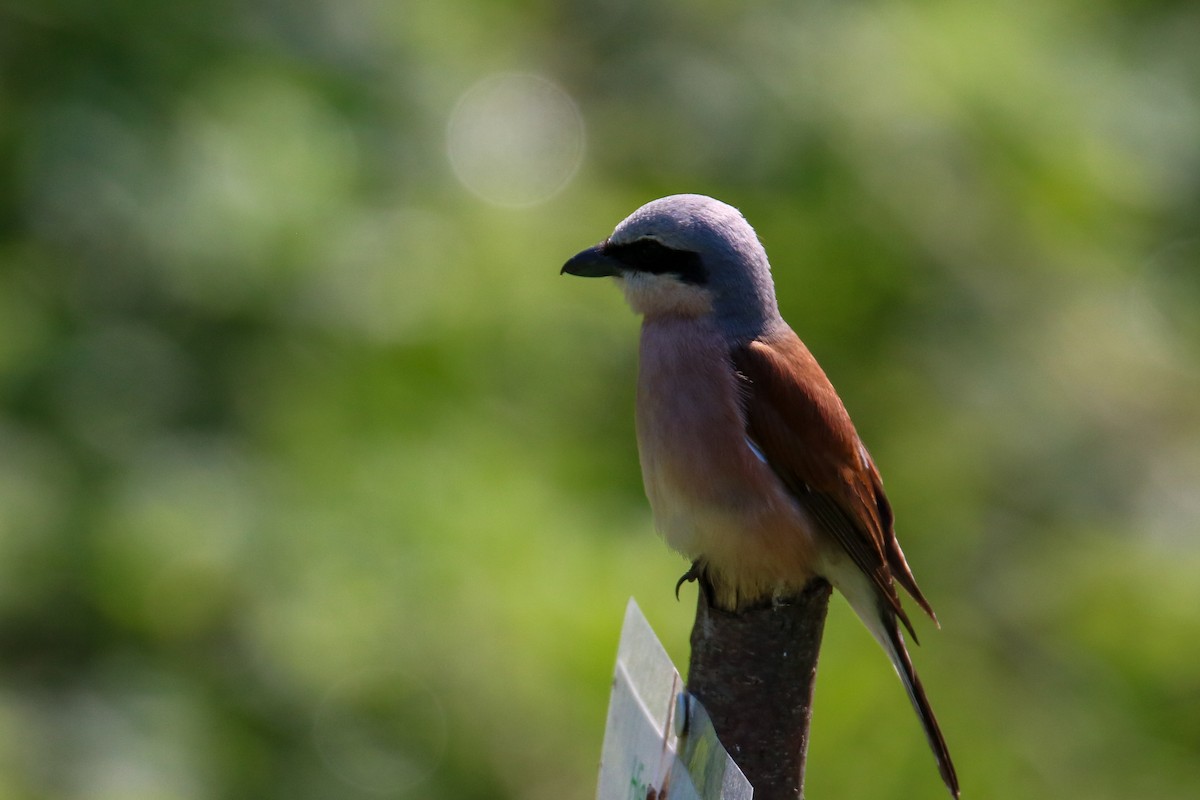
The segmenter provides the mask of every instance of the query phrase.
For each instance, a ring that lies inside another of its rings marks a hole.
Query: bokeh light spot
[[[506,207],[525,207],[545,202],[562,190],[571,180],[581,163],[585,147],[583,120],[575,103],[561,87],[546,78],[528,74],[503,73],[488,77],[470,88],[459,100],[449,122],[447,133],[447,153],[455,174],[465,187],[489,203]]]

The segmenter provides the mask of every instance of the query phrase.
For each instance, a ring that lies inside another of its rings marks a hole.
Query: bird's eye
[[[644,237],[625,244],[608,244],[604,249],[606,254],[618,260],[630,270],[656,274],[669,274],[678,277],[682,282],[697,285],[707,284],[708,275],[700,255],[693,251],[671,248],[652,238]]]

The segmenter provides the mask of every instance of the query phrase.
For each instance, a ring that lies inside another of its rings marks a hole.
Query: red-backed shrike
[[[936,623],[936,617],[917,585],[895,535],[892,512],[878,472],[839,397],[817,361],[779,314],[767,256],[753,229],[737,209],[702,195],[675,195],[648,203],[619,224],[607,240],[570,258],[561,271],[582,277],[614,276],[634,311],[643,315],[636,409],[637,437],[644,484],[657,528],[670,546],[695,562],[689,576],[700,576],[718,607],[732,611],[799,590],[815,576],[826,579],[842,593],[890,658],[921,721],[947,787],[958,798],[958,780],[940,729],[908,654],[898,621],[917,639],[893,582],[900,584]]]

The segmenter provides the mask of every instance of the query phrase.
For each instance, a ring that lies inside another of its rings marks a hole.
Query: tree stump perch
[[[801,800],[813,694],[821,640],[832,586],[816,578],[795,595],[734,613],[711,607],[707,587],[701,584],[691,642],[688,689],[706,707],[721,742],[754,788],[754,800]]]

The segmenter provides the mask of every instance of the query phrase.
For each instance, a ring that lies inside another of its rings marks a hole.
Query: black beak
[[[603,245],[599,245],[580,252],[567,261],[561,269],[560,274],[569,274],[584,277],[603,277],[620,275],[624,270],[623,265],[617,259],[605,254]]]

